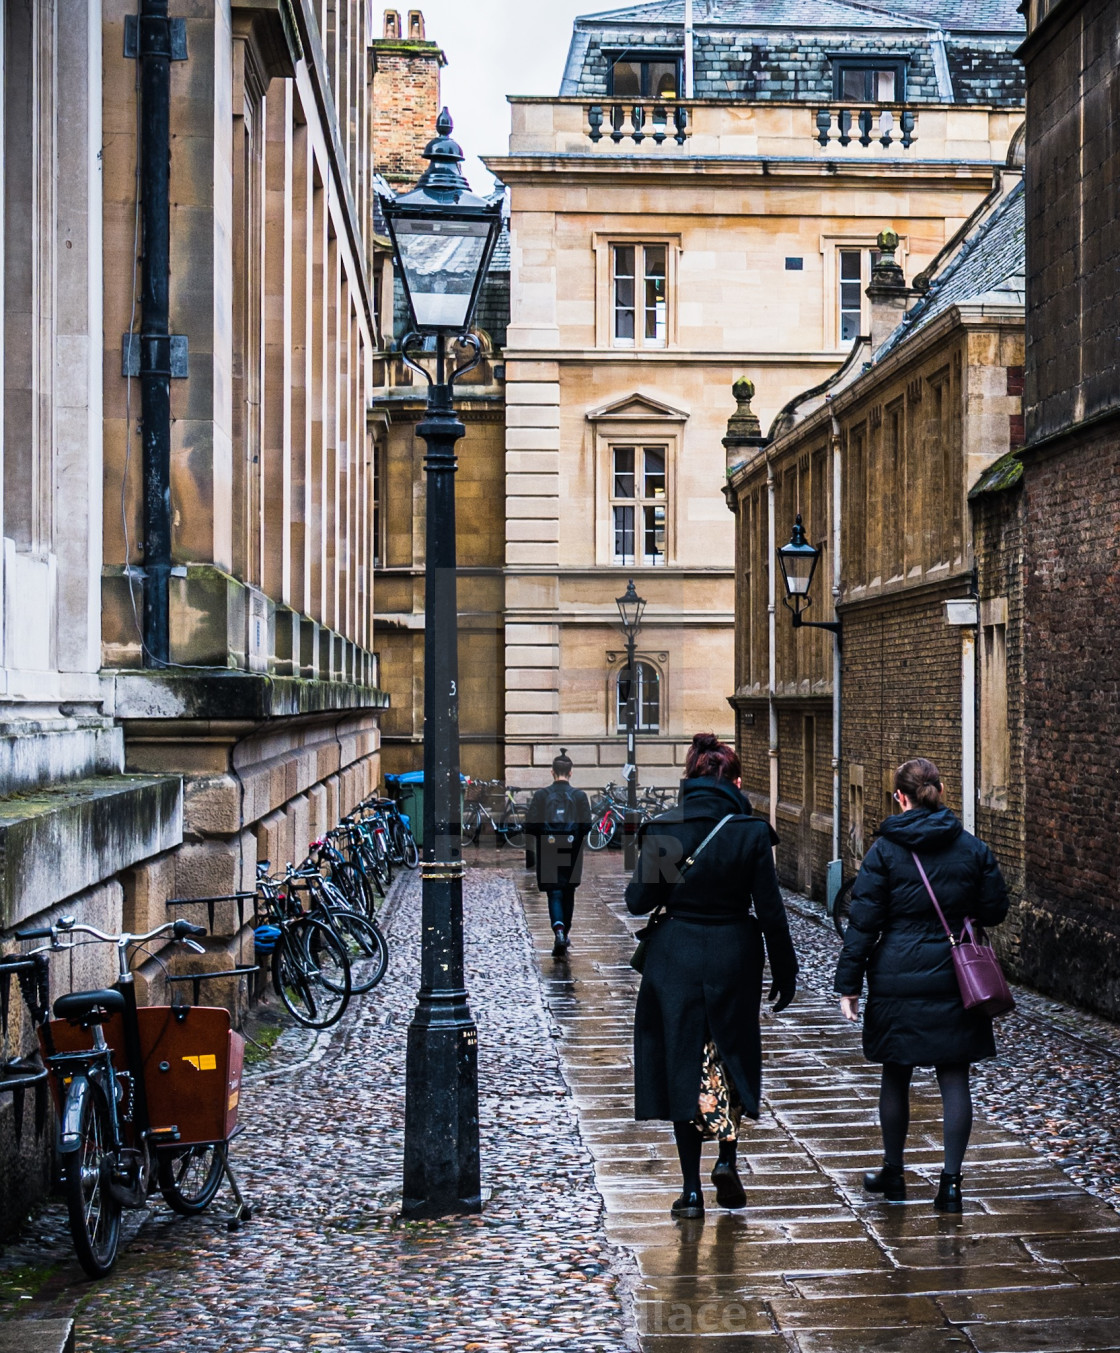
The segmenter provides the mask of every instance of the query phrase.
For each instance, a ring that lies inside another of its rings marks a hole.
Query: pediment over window
[[[636,392],[628,396],[588,412],[586,416],[589,422],[683,422],[689,420],[690,414],[640,392]]]

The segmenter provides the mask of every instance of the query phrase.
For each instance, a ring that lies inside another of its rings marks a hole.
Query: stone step
[[[0,1353],[75,1353],[74,1321],[70,1319],[43,1319],[39,1320],[18,1320],[0,1321]]]

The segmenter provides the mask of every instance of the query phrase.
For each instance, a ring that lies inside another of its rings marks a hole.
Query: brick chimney
[[[421,153],[435,134],[435,124],[440,108],[440,72],[447,59],[437,43],[427,40],[423,13],[419,10],[408,10],[406,33],[403,29],[399,11],[385,10],[383,37],[370,43],[372,71],[373,141],[373,165],[396,190],[413,185],[427,166]]]
[[[895,253],[899,244],[899,236],[893,230],[885,229],[879,233],[876,243],[881,257],[873,267],[871,281],[866,291],[871,308],[871,350],[873,355],[901,321],[912,293],[896,260]]]

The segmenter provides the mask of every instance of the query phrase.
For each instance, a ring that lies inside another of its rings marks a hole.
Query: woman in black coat
[[[990,848],[967,832],[943,802],[940,774],[933,763],[921,757],[902,764],[895,773],[895,798],[902,812],[884,820],[853,887],[849,922],[834,984],[846,1019],[858,1022],[860,996],[866,975],[869,993],[863,1027],[863,1049],[868,1060],[882,1063],[880,1118],[884,1144],[884,1168],[865,1176],[864,1187],[891,1200],[904,1200],[903,1152],[909,1124],[909,1086],[915,1065],[934,1065],[943,1101],[944,1167],[934,1205],[940,1211],[961,1212],[961,1169],[972,1126],[969,1064],[996,1055],[991,1017],[963,1007],[947,937],[914,861],[917,854],[949,925],[958,935],[967,916],[983,926],[994,926],[1005,918],[1009,905],[1004,881]]]
[[[740,763],[734,750],[710,734],[699,734],[689,751],[679,807],[657,818],[643,830],[637,867],[625,894],[628,911],[641,916],[663,903],[665,910],[649,939],[635,1018],[635,1118],[672,1120],[683,1176],[683,1191],[671,1209],[675,1217],[699,1217],[704,1213],[699,1171],[704,1138],[719,1140],[719,1159],[711,1175],[720,1207],[743,1207],[746,1198],[735,1165],[740,1116],[758,1119],[761,1087],[760,1001],[765,942],[770,961],[776,1012],[793,1001],[798,968],[771,851],[777,839],[767,823],[752,816],[749,802],[740,791]],[[703,841],[726,818],[716,835],[701,849]]]

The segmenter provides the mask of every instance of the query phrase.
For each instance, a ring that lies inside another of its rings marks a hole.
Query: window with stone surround
[[[612,249],[612,345],[618,347],[664,348],[668,345],[668,250],[664,244],[617,244]]]
[[[839,339],[842,344],[853,342],[860,334],[870,332],[870,309],[865,293],[871,279],[871,271],[879,257],[878,249],[856,248],[840,248],[838,252],[838,279],[837,294]]]
[[[661,684],[659,670],[650,662],[640,659],[635,662],[633,696],[635,701],[636,727],[639,732],[656,733],[660,731]],[[631,675],[624,666],[619,672],[616,685],[616,715],[618,732],[625,732],[627,727],[627,710],[631,694]]]
[[[622,566],[657,566],[665,564],[667,556],[668,497],[667,492],[667,446],[629,445],[611,446],[611,524],[613,543],[613,563]]]

